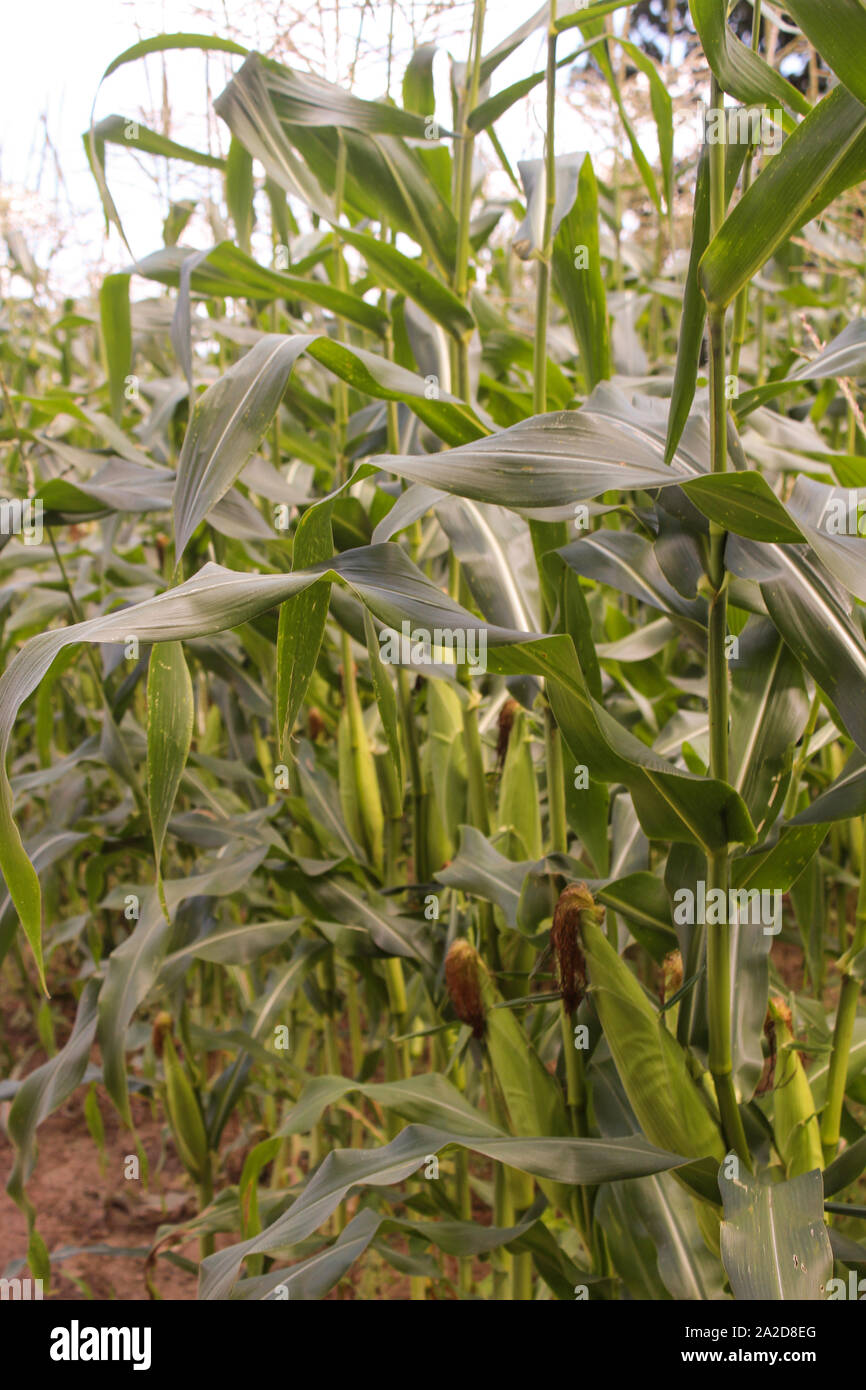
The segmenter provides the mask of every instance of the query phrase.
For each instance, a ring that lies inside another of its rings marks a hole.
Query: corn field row
[[[94,119],[84,141],[105,221],[130,252],[93,297],[54,303],[19,247],[15,285],[0,308],[0,545],[0,950],[4,995],[24,1011],[33,1045],[5,1042],[0,1104],[8,1192],[27,1222],[19,1261],[54,1296],[68,1256],[44,1238],[35,1187],[40,1126],[73,1104],[105,1161],[107,1117],[122,1127],[129,1192],[157,1191],[173,1154],[192,1206],[161,1221],[139,1262],[141,1298],[159,1299],[169,1269],[194,1274],[199,1300],[841,1300],[866,1267],[866,879],[866,551],[864,184],[866,177],[866,7],[861,0],[753,0],[745,30],[721,0],[663,7],[683,61],[656,56],[621,0],[549,0],[504,42],[490,43],[485,0],[474,0],[466,50],[449,64],[450,108],[436,103],[443,53],[425,42],[404,65],[400,101],[345,86],[217,36],[163,33],[119,54],[103,79],[117,101],[128,65],[217,57],[233,74],[214,104],[225,151],[193,149],[126,112]],[[112,182],[130,157],[206,169],[222,190],[224,237],[192,243],[193,203],[165,206],[165,245],[144,256]],[[560,95],[607,111],[615,147],[574,153]],[[545,116],[541,157],[516,161],[497,128],[530,95]],[[497,73],[529,38],[545,46],[542,65],[503,87]],[[672,97],[679,65],[692,90]]]

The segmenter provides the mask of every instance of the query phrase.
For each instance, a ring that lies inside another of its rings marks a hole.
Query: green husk
[[[644,1133],[657,1147],[695,1159],[710,1157],[721,1160],[725,1151],[722,1135],[688,1069],[685,1052],[661,1022],[660,1016],[628,967],[587,913],[581,919],[581,934],[588,967],[590,990],[621,1080]]]
[[[493,1007],[503,1001],[481,958],[468,942],[458,940],[451,948],[446,969],[450,992],[460,1017],[476,1026],[476,1033],[482,1032],[492,1071],[506,1106],[511,1132],[516,1136],[564,1136],[570,1133],[562,1092],[554,1077],[547,1071],[511,1009]],[[573,1191],[566,1185],[539,1179],[540,1186],[551,1202],[561,1209],[571,1211]]]
[[[776,1036],[776,1063],[774,1081],[773,1125],[776,1145],[785,1164],[786,1174],[789,1179],[814,1170],[823,1170],[824,1160],[819,1121],[809,1082],[793,1037],[790,1012],[780,999],[771,999],[769,1005]]]

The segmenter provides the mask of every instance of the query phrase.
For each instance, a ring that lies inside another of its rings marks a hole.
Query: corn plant
[[[383,1267],[416,1299],[816,1299],[841,1297],[862,1264],[866,929],[862,868],[866,782],[863,372],[862,182],[866,179],[866,10],[860,0],[786,0],[793,45],[808,58],[808,95],[779,68],[777,16],[754,0],[750,44],[734,36],[723,0],[691,0],[687,43],[707,93],[694,158],[675,159],[671,71],[629,36],[627,4],[550,0],[500,45],[485,42],[485,0],[476,0],[467,54],[452,65],[450,125],[435,121],[432,44],[411,55],[399,103],[371,100],[222,39],[168,34],[125,51],[106,74],[166,49],[220,49],[238,62],[216,105],[229,153],[207,156],[113,115],[84,136],[107,223],[128,235],[108,179],[115,144],[220,170],[232,232],[208,247],[181,246],[177,207],[164,246],[105,278],[98,300],[49,324],[24,303],[0,349],[6,472],[40,507],[45,537],[12,538],[2,554],[5,670],[0,681],[0,864],[7,887],[0,941],[44,1021],[40,993],[75,995],[75,1025],[43,1065],[8,1085],[13,1195],[29,1216],[31,1268],[46,1279],[51,1265],[28,1194],[39,1123],[85,1083],[98,1082],[134,1135],[132,1089],[161,1117],[199,1199],[194,1220],[161,1228],[145,1276],[157,1297],[160,1258],[195,1234],[201,1299],[363,1297]],[[556,86],[579,58],[578,81],[602,90],[620,126],[613,163],[562,148]],[[544,151],[513,169],[496,125],[533,88],[544,92]],[[538,30],[547,36],[543,68],[496,90],[500,64]],[[629,108],[637,88],[654,133],[650,159]],[[481,154],[510,180],[510,203],[493,197]],[[226,1177],[227,1145],[244,1153],[239,1181]],[[152,298],[130,297],[131,278],[161,286]]]

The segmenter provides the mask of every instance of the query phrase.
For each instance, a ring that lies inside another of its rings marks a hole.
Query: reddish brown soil
[[[37,1228],[51,1253],[67,1246],[107,1245],[138,1248],[149,1248],[160,1225],[196,1215],[195,1195],[176,1156],[169,1150],[163,1168],[145,1191],[143,1183],[123,1177],[124,1156],[136,1152],[129,1135],[107,1103],[100,1102],[105,1128],[105,1173],[100,1170],[100,1157],[83,1118],[83,1088],[40,1126],[38,1164],[26,1191],[37,1212]],[[89,1295],[68,1276],[83,1279],[93,1299],[137,1300],[149,1297],[144,1280],[144,1256],[78,1255],[53,1263],[51,1297],[72,1301],[85,1300]],[[11,1261],[24,1258],[27,1250],[27,1219],[6,1194],[0,1190],[0,1275]],[[194,1299],[197,1278],[160,1259],[155,1270],[156,1286],[166,1299]],[[132,1113],[153,1173],[161,1147],[160,1126],[151,1119],[148,1105],[134,1099]],[[0,1134],[0,1179],[5,1184],[14,1157],[8,1140]],[[180,1253],[195,1259],[195,1243],[188,1244]]]
[[[149,1163],[150,1184],[124,1178],[124,1157],[135,1152],[135,1144],[103,1092],[98,1099],[105,1132],[104,1165],[86,1124],[83,1108],[87,1090],[82,1086],[38,1128],[38,1160],[26,1192],[37,1213],[37,1228],[50,1253],[72,1246],[108,1245],[120,1248],[149,1249],[159,1225],[176,1223],[196,1215],[196,1194],[169,1141],[164,1150],[162,1121],[153,1118],[148,1102],[132,1097],[133,1119]],[[52,1262],[51,1298],[73,1301],[115,1299],[120,1301],[146,1299],[145,1256],[78,1255]],[[15,1076],[26,1076],[45,1060],[46,1054],[38,1044],[32,1006],[22,1001],[21,983],[7,970],[0,979],[0,1029],[6,1054],[0,1072],[8,1076],[8,1053],[16,1062]],[[0,1278],[12,1262],[26,1258],[28,1222],[4,1190],[15,1156],[5,1132],[8,1102],[0,1104]],[[197,1277],[160,1258],[154,1271],[155,1286],[166,1299],[195,1299]],[[66,1040],[74,1018],[75,1000],[59,986],[53,1002],[58,1047]],[[196,1241],[175,1248],[182,1257],[197,1258]],[[94,1048],[91,1060],[98,1064],[98,1050]],[[85,1282],[81,1288],[70,1275]]]

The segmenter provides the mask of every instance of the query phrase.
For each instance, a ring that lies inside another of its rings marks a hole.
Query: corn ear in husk
[[[776,1057],[774,1091],[773,1125],[776,1145],[785,1165],[788,1180],[816,1169],[823,1170],[824,1163],[819,1121],[810,1085],[793,1037],[790,1012],[781,999],[770,999],[769,1010],[775,1029]]]
[[[661,1022],[660,1016],[624,960],[620,957],[589,914],[582,915],[581,932],[591,991],[621,1082],[644,1133],[657,1147],[699,1160],[708,1156],[721,1161],[725,1152],[722,1132],[689,1072],[684,1051]]]

